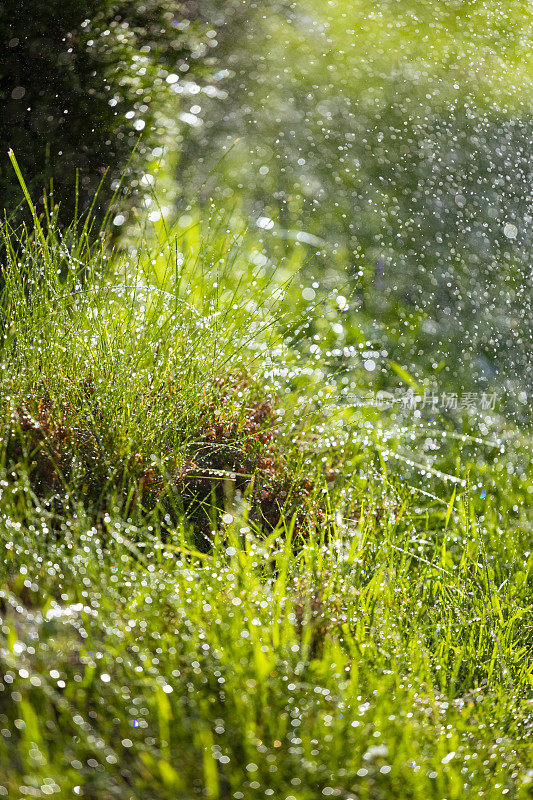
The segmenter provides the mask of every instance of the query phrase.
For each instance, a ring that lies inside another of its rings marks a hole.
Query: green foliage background
[[[531,10],[527,3],[514,0],[506,2],[328,2],[308,2],[271,5],[267,15],[263,5],[250,15],[241,36],[227,45],[227,102],[207,109],[205,126],[193,129],[181,161],[180,184],[186,189],[203,180],[237,136],[240,140],[202,191],[222,205],[239,204],[246,218],[270,217],[277,225],[263,237],[269,251],[300,236],[312,261],[306,275],[329,287],[349,281],[351,319],[399,362],[450,386],[504,387],[516,414],[518,394],[531,389],[531,223],[533,216],[531,169],[532,113]]]
[[[23,172],[37,195],[53,178],[55,199],[62,202],[66,218],[72,213],[76,195],[76,173],[79,173],[78,200],[83,209],[93,198],[106,170],[108,174],[98,204],[102,210],[106,207],[116,182],[127,168],[125,183],[129,192],[134,191],[152,147],[163,144],[172,133],[177,134],[168,113],[172,85],[165,80],[170,73],[195,75],[197,80],[207,67],[209,51],[201,22],[184,4],[170,0],[91,0],[81,3],[76,0],[4,0],[0,5],[0,39],[2,50],[0,73],[0,97],[3,109],[0,131],[0,189],[3,207],[11,212],[20,199],[19,189],[7,157],[8,147],[15,151]],[[142,141],[132,159],[132,153],[141,133]]]

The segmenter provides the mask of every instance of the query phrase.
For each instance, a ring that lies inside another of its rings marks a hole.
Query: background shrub
[[[147,154],[175,132],[165,101],[177,95],[184,76],[197,78],[206,70],[213,39],[206,36],[198,8],[171,0],[18,0],[4,0],[0,4],[0,39],[3,56],[0,67],[0,93],[3,109],[0,126],[0,189],[3,207],[10,213],[20,200],[20,190],[7,157],[7,149],[12,148],[35,195],[53,178],[54,198],[61,203],[65,218],[72,213],[78,172],[79,203],[82,208],[94,194],[106,170],[110,171],[98,201],[100,211],[106,206],[116,181],[127,167],[127,188],[134,188]],[[133,159],[131,154],[140,135],[141,140]]]

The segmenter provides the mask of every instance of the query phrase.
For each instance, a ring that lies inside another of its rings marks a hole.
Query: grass
[[[298,257],[277,269],[259,257],[253,239],[216,218],[175,233],[162,230],[113,255],[104,241],[75,225],[59,234],[51,211],[48,219],[28,230],[3,225],[4,289],[2,303],[1,386],[0,797],[163,799],[202,797],[228,799],[402,798],[529,797],[531,792],[532,666],[531,520],[527,510],[530,481],[527,436],[496,416],[480,437],[467,418],[459,432],[449,420],[411,422],[345,403],[346,387],[363,390],[318,351],[329,346],[322,326],[334,319],[328,296],[312,307],[302,301]]]

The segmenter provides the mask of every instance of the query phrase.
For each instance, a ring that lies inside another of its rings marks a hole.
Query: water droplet
[[[504,235],[509,239],[515,239],[518,234],[518,230],[517,226],[511,223],[506,223],[503,230]]]

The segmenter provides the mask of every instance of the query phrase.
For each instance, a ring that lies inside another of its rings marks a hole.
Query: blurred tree
[[[125,170],[140,135],[141,143],[127,170],[128,189],[136,183],[150,148],[163,142],[168,133],[164,114],[167,100],[184,76],[198,75],[205,71],[209,49],[204,27],[193,6],[171,0],[24,0],[1,0],[0,5],[0,99],[2,106],[0,129],[0,191],[3,207],[10,212],[20,199],[20,192],[7,157],[8,147],[13,149],[24,174],[36,195],[53,179],[55,199],[65,208],[65,220],[71,214],[75,202],[77,170],[80,207],[84,207],[93,196],[106,170],[110,172],[99,201],[100,211],[107,205],[114,183]]]

